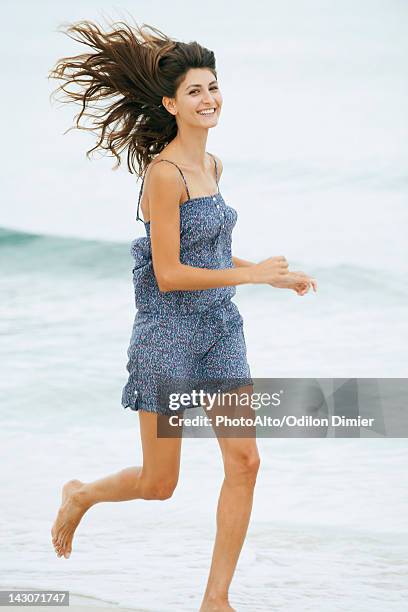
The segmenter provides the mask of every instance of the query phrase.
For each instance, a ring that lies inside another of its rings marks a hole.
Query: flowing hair
[[[64,81],[51,94],[51,98],[64,91],[61,101],[65,103],[73,102],[81,105],[81,111],[74,117],[75,123],[68,131],[75,128],[91,131],[98,136],[97,144],[86,152],[87,158],[96,149],[108,151],[118,160],[113,169],[117,169],[121,163],[121,153],[127,148],[127,165],[130,173],[136,173],[140,178],[152,159],[176,136],[178,128],[175,117],[162,104],[162,96],[174,98],[178,88],[189,68],[209,68],[217,79],[214,53],[194,41],[187,43],[176,41],[154,27],[144,24],[140,28],[136,23],[133,27],[123,21],[112,22],[110,31],[103,31],[97,23],[83,20],[66,26],[63,32],[74,40],[90,47],[93,51],[74,56],[60,58],[47,76]],[[79,123],[83,116],[91,119],[91,128]]]

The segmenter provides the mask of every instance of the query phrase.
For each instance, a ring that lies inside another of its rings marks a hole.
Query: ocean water
[[[208,573],[215,530],[216,503],[224,472],[215,439],[184,439],[180,480],[173,498],[165,501],[137,501],[96,506],[87,513],[78,528],[70,560],[56,558],[49,533],[59,505],[61,484],[72,477],[88,481],[142,462],[138,415],[120,405],[134,311],[130,241],[144,234],[143,224],[135,222],[138,186],[123,167],[114,174],[111,159],[85,160],[84,153],[94,142],[85,133],[62,135],[72,122],[73,110],[49,107],[46,73],[57,57],[79,50],[54,31],[60,22],[116,13],[109,4],[85,0],[80,7],[43,2],[40,25],[37,5],[26,2],[4,7],[4,17],[10,25],[2,40],[5,71],[12,91],[19,91],[22,77],[30,90],[30,105],[25,96],[15,96],[3,128],[5,171],[0,212],[1,317],[0,452],[1,519],[0,588],[53,588],[88,597],[89,605],[110,604],[151,612],[198,610]],[[255,261],[283,253],[292,269],[310,273],[318,280],[318,292],[302,296],[265,286],[239,285],[234,299],[243,316],[250,365],[253,377],[407,377],[408,217],[406,86],[407,6],[400,1],[282,2],[235,3],[233,7],[210,1],[197,21],[197,7],[183,2],[138,7],[126,0],[120,8],[184,40],[196,39],[215,49],[224,104],[219,125],[210,135],[207,149],[223,158],[224,170],[220,185],[222,196],[239,213],[233,241],[234,255]],[[364,429],[360,439],[258,439],[261,463],[250,526],[231,588],[231,603],[241,612],[405,611],[408,570],[406,470],[408,451],[406,438],[374,439]],[[23,42],[17,49],[13,43],[17,24]]]

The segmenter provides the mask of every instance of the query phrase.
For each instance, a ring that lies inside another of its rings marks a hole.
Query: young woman
[[[253,383],[247,361],[242,317],[232,299],[239,284],[252,283],[292,289],[302,296],[312,287],[316,292],[316,281],[302,272],[290,272],[285,257],[276,255],[256,264],[231,255],[231,234],[237,220],[237,212],[223,200],[218,187],[223,169],[221,159],[205,150],[209,129],[217,125],[223,101],[216,73],[214,53],[195,42],[176,42],[151,26],[131,26],[119,21],[108,33],[92,22],[80,22],[67,28],[68,35],[92,48],[90,53],[59,59],[50,76],[64,81],[57,90],[67,93],[66,101],[77,101],[82,105],[75,127],[99,132],[99,141],[87,154],[98,148],[107,150],[120,161],[120,152],[127,150],[128,170],[143,177],[136,216],[144,223],[146,236],[132,242],[136,312],[128,354],[128,380],[122,392],[122,405],[139,412],[143,464],[89,483],[72,479],[63,486],[61,506],[51,531],[53,544],[59,557],[70,557],[74,532],[85,512],[94,504],[105,501],[124,501],[136,499],[167,499],[172,495],[178,480],[182,437],[158,437],[157,420],[172,413],[159,400],[159,379],[179,376],[204,381],[204,390],[215,379],[222,391],[231,390],[231,380],[238,391],[251,391]],[[217,531],[208,583],[200,608],[200,612],[233,610],[228,601],[228,591],[248,527],[255,483],[260,462],[255,437],[217,437],[223,459],[225,476],[217,508]],[[84,111],[94,120],[91,128],[79,125]]]

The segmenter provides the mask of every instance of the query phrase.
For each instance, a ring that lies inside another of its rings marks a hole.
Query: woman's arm
[[[210,288],[219,287],[221,282],[223,286],[247,284],[252,282],[251,275],[244,269],[254,265],[255,263],[235,257],[232,257],[234,267],[220,270],[211,270],[199,268],[194,268],[190,266],[183,266],[179,271],[179,276],[173,276],[173,282],[170,287],[175,286],[179,289],[188,288],[192,286],[197,287],[197,283],[202,288]]]
[[[216,269],[198,268],[181,264],[172,267],[167,277],[162,277],[159,289],[161,292],[185,290],[192,290],[216,288],[227,286],[234,286],[253,282],[249,267],[236,268]]]

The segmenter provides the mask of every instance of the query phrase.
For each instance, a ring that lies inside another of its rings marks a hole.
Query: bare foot
[[[62,501],[55,521],[51,530],[52,540],[54,547],[58,557],[64,556],[65,558],[69,558],[72,548],[72,541],[74,533],[82,517],[90,506],[85,506],[76,493],[84,484],[82,481],[74,479],[66,482],[62,488]]]
[[[216,600],[210,599],[212,600],[205,599],[202,603],[199,612],[236,612],[236,610],[230,606],[230,604],[224,600]]]

